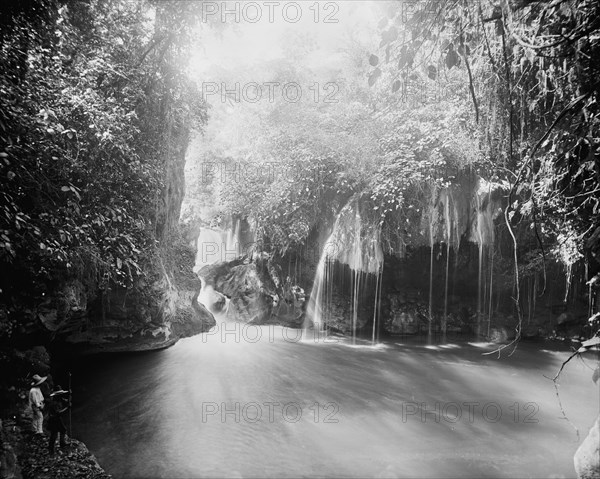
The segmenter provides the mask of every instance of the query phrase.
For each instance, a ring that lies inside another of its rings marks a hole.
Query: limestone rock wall
[[[180,338],[206,331],[215,324],[212,314],[196,302],[196,296],[202,284],[192,272],[195,255],[194,245],[187,241],[186,227],[179,224],[179,217],[185,190],[184,171],[186,151],[190,135],[187,121],[178,121],[169,126],[169,140],[165,153],[165,179],[162,194],[156,206],[155,233],[159,242],[157,250],[143,267],[145,275],[143,279],[138,279],[133,288],[127,289],[113,285],[107,290],[100,290],[96,284],[86,284],[77,278],[58,279],[53,291],[42,304],[28,310],[20,323],[19,335],[44,344],[48,339],[62,341],[86,352],[109,351],[128,351],[154,349],[170,346]]]

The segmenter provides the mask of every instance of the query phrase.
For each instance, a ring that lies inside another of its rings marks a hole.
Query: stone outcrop
[[[68,280],[49,298],[32,313],[32,323],[37,322],[38,332],[49,334],[54,340],[63,341],[76,350],[88,353],[95,352],[139,351],[164,348],[173,344],[180,338],[197,334],[209,330],[215,323],[212,314],[196,301],[202,283],[192,271],[195,252],[181,237],[175,237],[169,248],[164,250],[145,279],[139,279],[132,289],[114,287],[108,291],[98,291],[76,279]],[[30,332],[34,331],[35,327],[29,326]]]
[[[577,475],[579,479],[596,479],[600,478],[600,415],[599,415],[587,436],[577,450],[574,456],[574,464]]]
[[[57,453],[50,455],[47,450],[47,436],[41,437],[33,437],[30,431],[30,420],[27,415],[20,413],[12,418],[0,422],[0,479],[19,479],[23,478],[50,479],[84,478],[89,479],[108,479],[112,477],[102,469],[94,456],[83,443],[73,438],[68,438],[68,447],[59,447]]]
[[[261,324],[269,321],[276,295],[275,286],[266,272],[260,269],[264,265],[242,260],[236,260],[229,262],[221,262],[206,266],[199,271],[198,275],[203,278],[207,285],[211,286],[218,292],[229,298],[229,308],[228,315],[240,321]]]
[[[140,284],[139,294],[132,294],[127,291],[118,291],[105,298],[106,303],[96,302],[91,312],[91,326],[77,335],[72,334],[66,339],[73,343],[87,343],[86,348],[93,346],[105,350],[141,350],[156,349],[172,345],[180,338],[194,335],[209,330],[216,322],[209,311],[197,302],[198,293],[201,287],[201,282],[192,271],[195,251],[182,242],[175,243],[165,254],[165,258],[160,260],[158,271],[154,281],[148,284]]]

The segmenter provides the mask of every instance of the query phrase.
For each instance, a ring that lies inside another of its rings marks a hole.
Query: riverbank
[[[7,346],[0,349],[0,363],[3,367],[0,379],[0,479],[11,478],[97,478],[101,479],[111,477],[99,466],[95,457],[81,441],[69,438],[69,447],[62,451],[58,446],[55,456],[50,456],[47,451],[48,433],[42,438],[35,438],[31,432],[31,421],[27,408],[27,391],[29,387],[29,378],[35,373],[49,378],[44,384],[48,390],[43,394],[49,394],[53,383],[66,384],[68,380],[66,371],[70,371],[71,367],[68,363],[77,357],[101,353],[105,354],[142,353],[169,348],[179,341],[179,336],[173,337],[168,341],[157,340],[151,336],[141,338],[131,338],[118,344],[109,344],[87,349],[71,345],[66,364],[64,355],[57,354],[61,347],[48,348],[43,345],[13,347]]]
[[[27,392],[31,375],[36,374],[49,377],[43,385],[47,388],[46,395],[53,385],[52,374],[56,368],[52,365],[51,357],[44,346],[39,345],[26,349],[8,348],[0,349],[0,362],[3,366],[3,372],[0,376],[0,479],[81,478],[101,479],[110,478],[99,465],[95,457],[82,442],[68,437],[68,447],[64,449],[57,446],[55,454],[51,456],[48,451],[48,432],[42,437],[35,437],[32,432],[30,413],[27,406]]]
[[[0,479],[65,479],[70,478],[93,479],[109,479],[113,477],[106,473],[98,463],[95,457],[88,449],[84,443],[72,438],[67,439],[68,445],[64,448],[56,447],[55,453],[51,455],[48,450],[48,432],[42,436],[35,436],[31,431],[30,419],[22,412],[11,419],[0,420]]]

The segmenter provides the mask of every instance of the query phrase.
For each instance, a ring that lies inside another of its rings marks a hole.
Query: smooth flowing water
[[[334,274],[335,263],[348,266],[351,273],[351,310],[352,316],[350,320],[353,342],[356,343],[356,337],[358,326],[359,304],[369,275],[375,275],[375,300],[373,316],[372,341],[375,342],[375,334],[381,299],[380,282],[383,272],[383,264],[384,260],[380,237],[380,228],[372,225],[365,225],[361,219],[358,201],[350,201],[341,211],[336,218],[332,232],[324,243],[323,250],[317,268],[310,297],[308,302],[304,328],[308,330],[312,323],[313,329],[320,330],[325,329],[331,306],[333,286],[335,281]]]
[[[553,383],[542,375],[553,375],[569,352],[544,349],[544,345],[522,343],[512,357],[500,360],[480,354],[493,346],[466,342],[427,346],[415,340],[390,342],[374,346],[314,339],[298,341],[300,331],[274,326],[246,326],[230,322],[199,336],[183,340],[170,349],[149,353],[91,358],[72,374],[76,405],[73,412],[74,434],[85,441],[105,468],[116,477],[399,477],[574,477],[572,457],[579,444],[573,427],[562,418]],[[594,356],[585,361],[572,360],[563,371],[560,390],[563,407],[584,438],[598,411],[599,391],[591,379]]]

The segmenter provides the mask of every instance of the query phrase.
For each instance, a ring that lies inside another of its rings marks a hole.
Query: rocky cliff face
[[[138,287],[134,292],[122,289],[99,295],[95,300],[88,304],[88,296],[80,282],[71,282],[63,288],[53,304],[49,303],[40,318],[47,329],[54,332],[56,338],[87,352],[110,351],[136,351],[162,348],[174,344],[179,338],[194,335],[208,330],[214,323],[214,319],[209,312],[195,301],[200,287],[200,282],[189,284],[178,282],[173,275],[164,270],[155,281]]]
[[[178,236],[171,234],[169,247],[162,249],[146,279],[138,281],[133,289],[116,288],[105,292],[91,291],[80,281],[72,280],[62,285],[57,294],[40,306],[38,313],[39,323],[57,340],[61,340],[81,351],[90,352],[138,351],[162,348],[173,344],[180,338],[200,333],[209,329],[215,324],[212,314],[196,301],[202,283],[192,271],[195,251]]]
[[[135,351],[162,348],[173,344],[180,338],[206,331],[215,324],[212,314],[196,301],[202,283],[192,271],[195,258],[195,246],[185,239],[190,235],[184,226],[179,225],[179,216],[184,195],[184,171],[186,150],[189,139],[189,131],[184,120],[169,127],[169,145],[165,154],[165,181],[161,198],[157,205],[155,225],[155,233],[160,245],[144,266],[145,277],[137,280],[132,288],[126,289],[112,285],[106,290],[100,290],[97,284],[78,278],[59,279],[53,291],[42,304],[28,310],[20,325],[20,336],[44,342],[49,337],[55,340],[63,341],[79,350],[87,352],[110,351]]]

